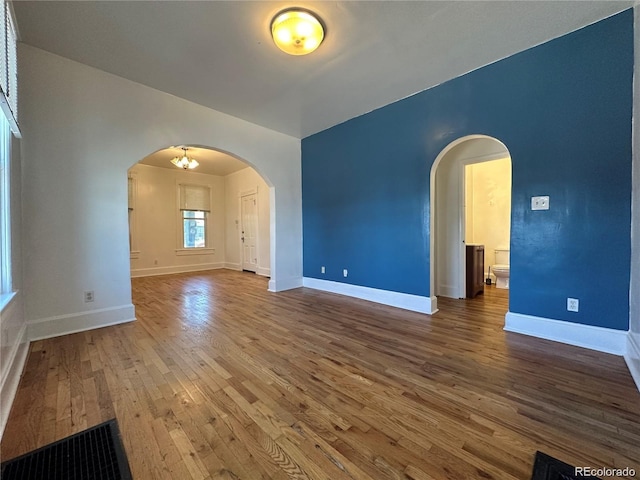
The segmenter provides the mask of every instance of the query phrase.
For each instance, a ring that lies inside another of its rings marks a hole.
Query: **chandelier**
[[[181,147],[183,151],[183,156],[178,156],[172,159],[171,162],[173,164],[177,167],[185,170],[192,169],[196,168],[199,164],[196,160],[187,156],[187,147]]]

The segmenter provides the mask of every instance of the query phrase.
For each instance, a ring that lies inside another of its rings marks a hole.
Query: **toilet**
[[[510,272],[509,257],[509,249],[495,249],[495,263],[492,267],[492,272],[496,278],[496,287],[498,288],[509,289],[509,276]]]

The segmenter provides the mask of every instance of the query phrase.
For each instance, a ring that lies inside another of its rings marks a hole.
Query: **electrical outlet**
[[[348,276],[348,271],[347,269],[343,269],[343,276],[346,277]]]
[[[533,196],[535,197],[531,197],[531,210],[549,210],[549,196]]]
[[[321,266],[321,273],[324,274],[325,274],[325,266]]]
[[[579,310],[579,300],[574,298],[567,298],[567,310],[573,312],[578,312]]]
[[[85,291],[84,294],[84,302],[86,303],[90,303],[94,301],[94,291]]]

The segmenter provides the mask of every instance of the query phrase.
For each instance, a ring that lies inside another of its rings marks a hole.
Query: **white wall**
[[[630,294],[630,331],[626,359],[638,388],[640,389],[640,47],[640,2],[636,2],[634,31],[635,41],[634,106],[633,137],[632,196],[632,220],[631,231],[632,243]]]
[[[251,168],[246,168],[225,177],[226,219],[225,259],[227,268],[241,270],[241,246],[240,239],[241,235],[240,226],[240,194],[252,190],[257,190],[258,216],[258,269],[256,273],[266,276],[270,276],[270,226],[269,193],[268,186],[256,171]]]
[[[20,141],[14,139],[12,143],[12,156],[10,164],[10,184],[11,248],[12,289],[16,293],[9,303],[0,309],[0,439],[9,415],[11,404],[15,394],[28,350],[26,322],[24,316],[24,301],[23,290],[21,239],[22,219]]]
[[[461,259],[458,251],[461,243],[460,214],[458,210],[460,206],[461,171],[459,163],[452,161],[445,161],[438,167],[436,175],[436,197],[437,211],[435,228],[437,233],[436,250],[436,295],[454,298],[463,298],[465,293],[461,288],[460,276],[461,272]]]
[[[131,260],[131,277],[211,269],[224,267],[225,255],[224,245],[225,235],[225,182],[223,177],[175,169],[169,169],[137,164],[129,172],[135,183],[135,199],[134,203],[132,237],[135,252]],[[207,216],[207,247],[205,255],[196,250],[185,255],[180,244],[181,236],[178,200],[178,186],[182,183],[209,186],[211,194],[211,211]]]
[[[465,239],[467,244],[483,244],[485,248],[485,274],[490,266],[497,263],[495,259],[495,248],[509,249],[510,241],[511,185],[511,162],[509,158],[498,160],[465,165],[465,204],[466,222]]]
[[[31,336],[43,337],[132,319],[134,314],[131,302],[128,238],[126,171],[137,161],[152,152],[171,145],[184,144],[208,146],[233,154],[255,167],[270,185],[271,223],[271,272],[270,289],[277,291],[302,285],[302,237],[300,140],[270,130],[26,45],[20,45],[20,69],[23,141],[24,173],[23,210],[26,220],[23,231],[25,308]],[[88,305],[82,300],[85,289],[95,291],[95,301]]]

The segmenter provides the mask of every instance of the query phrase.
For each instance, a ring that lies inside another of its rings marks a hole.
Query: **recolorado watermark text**
[[[583,476],[604,477],[635,477],[636,473],[635,469],[629,467],[623,468],[613,468],[603,467],[599,468],[589,467],[575,467],[575,477]]]

